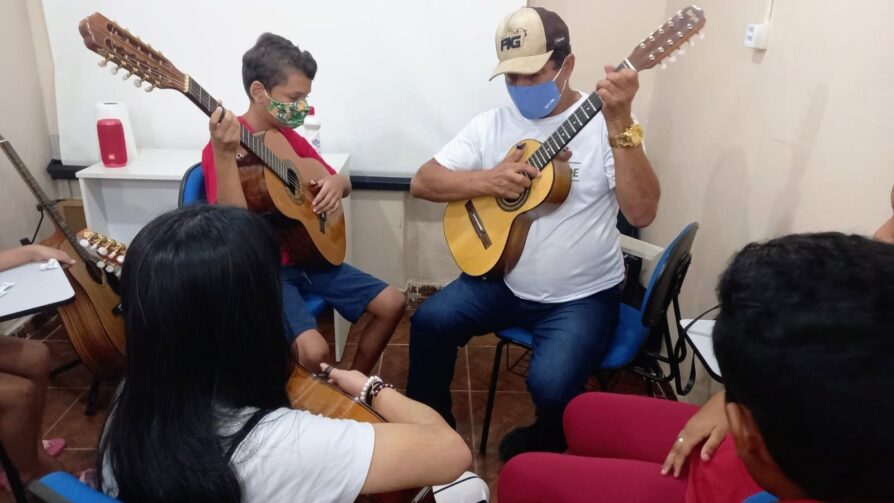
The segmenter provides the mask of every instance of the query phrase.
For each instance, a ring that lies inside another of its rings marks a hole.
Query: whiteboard
[[[242,114],[249,104],[241,81],[241,57],[266,30],[284,36],[314,56],[319,67],[309,100],[321,118],[322,151],[351,153],[353,175],[409,176],[479,112],[509,103],[502,79],[487,80],[497,60],[493,40],[495,29],[502,17],[524,4],[521,0],[477,0],[297,1],[258,0],[251,2],[220,0],[129,2],[110,0],[42,0],[54,62],[56,98],[62,161],[67,164],[87,165],[99,161],[95,105],[102,101],[121,101],[127,106],[138,148],[195,148],[197,161],[208,138],[207,116],[176,90],[159,90],[147,93],[122,80],[123,70],[116,76],[96,65],[100,58],[84,46],[78,31],[78,21],[97,10],[152,45],[232,110]]]

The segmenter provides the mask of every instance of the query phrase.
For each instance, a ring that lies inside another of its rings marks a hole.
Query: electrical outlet
[[[746,29],[745,39],[744,43],[746,47],[758,50],[766,50],[768,46],[770,26],[769,24],[749,24]]]

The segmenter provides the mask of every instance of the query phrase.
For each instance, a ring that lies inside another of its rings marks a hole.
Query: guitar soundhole
[[[526,202],[530,194],[530,187],[524,189],[524,191],[519,197],[514,199],[506,198],[497,198],[497,203],[499,207],[505,211],[510,212],[515,211],[522,207]]]
[[[300,176],[296,170],[291,167],[287,169],[286,176],[286,186],[289,192],[289,195],[292,200],[296,202],[301,202],[302,198],[301,189],[301,181]]]

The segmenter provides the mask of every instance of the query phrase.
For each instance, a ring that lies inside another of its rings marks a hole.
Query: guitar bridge
[[[476,234],[482,243],[485,249],[489,248],[493,244],[488,234],[472,201],[473,200],[469,200],[464,204],[471,224]]]
[[[325,230],[327,218],[326,213],[321,213],[318,218],[319,222],[319,231],[324,234],[325,234]]]

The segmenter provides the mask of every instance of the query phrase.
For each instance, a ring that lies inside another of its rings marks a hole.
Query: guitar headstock
[[[138,78],[133,83],[139,88],[144,82],[150,84],[146,89],[147,93],[155,88],[175,89],[184,93],[188,91],[188,77],[159,52],[119,25],[97,12],[83,19],[79,24],[79,30],[87,48],[104,58],[98,65],[105,67],[109,62],[113,63],[112,74],[116,74],[120,68],[126,71],[124,81],[134,75]]]
[[[95,260],[95,264],[98,268],[116,276],[120,276],[126,253],[127,247],[124,243],[117,241],[106,236],[88,229],[85,229],[77,233],[78,244],[86,251],[89,256]]]
[[[652,68],[658,65],[665,66],[665,59],[672,63],[675,59],[674,54],[677,50],[682,54],[684,45],[688,42],[693,45],[693,37],[698,36],[705,25],[706,21],[703,10],[696,6],[691,5],[679,11],[647,37],[636,47],[627,59],[634,67],[638,71]]]

